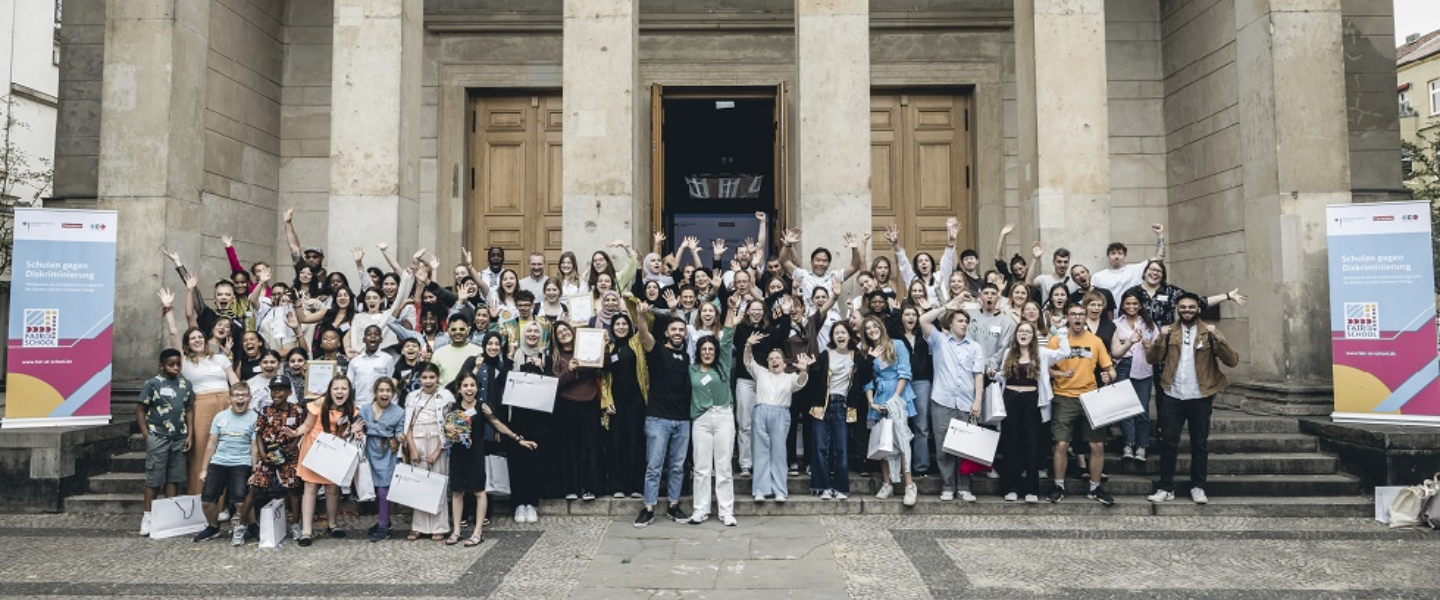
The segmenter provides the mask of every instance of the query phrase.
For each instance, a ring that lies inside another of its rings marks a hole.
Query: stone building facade
[[[760,208],[806,232],[802,248],[841,246],[841,233],[898,222],[911,248],[939,249],[946,215],[962,219],[964,242],[987,256],[1002,223],[1020,224],[1007,252],[1026,250],[1035,238],[1074,250],[1077,262],[1099,266],[1110,240],[1126,242],[1134,259],[1153,252],[1152,221],[1168,226],[1172,281],[1211,294],[1240,286],[1252,302],[1221,307],[1222,326],[1243,356],[1235,398],[1266,411],[1329,413],[1325,204],[1393,199],[1400,189],[1391,0],[170,0],[162,2],[66,2],[55,205],[117,208],[121,220],[115,373],[124,382],[147,375],[160,339],[153,289],[180,285],[155,247],[165,243],[213,277],[226,272],[219,235],[234,235],[242,258],[287,263],[281,212],[294,205],[301,240],[327,249],[333,266],[349,268],[349,248],[386,241],[405,252],[426,246],[450,263],[463,247],[508,246],[512,264],[530,250],[587,252],[617,237],[643,244],[656,226],[675,232],[687,200],[675,172],[704,137],[723,100],[756,116],[755,143],[723,161],[766,157]]]

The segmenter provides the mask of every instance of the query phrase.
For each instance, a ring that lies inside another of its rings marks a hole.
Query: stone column
[[[1048,251],[1040,266],[1048,270],[1050,251],[1062,245],[1072,251],[1072,264],[1084,264],[1093,271],[1105,267],[1104,249],[1111,240],[1110,219],[1110,161],[1104,0],[1015,0],[1016,61],[1020,158],[1021,222],[1036,228]]]
[[[1328,273],[1325,205],[1351,202],[1341,9],[1341,0],[1260,0],[1235,3],[1236,52],[1245,216],[1246,290],[1249,297],[1248,320],[1250,381],[1234,389],[1248,409],[1289,414],[1328,414],[1333,409],[1330,391],[1331,346],[1329,340]]]
[[[637,157],[641,149],[637,143],[638,29],[638,0],[564,0],[562,80],[564,109],[562,171],[563,247],[582,255],[601,248],[614,239],[633,241],[641,248],[649,247],[647,227],[637,225],[635,190]]]
[[[384,240],[401,253],[416,248],[418,235],[421,99],[423,48],[423,0],[334,0],[334,31],[330,149],[330,188],[327,253],[335,266],[348,261],[348,250],[356,245],[372,250],[375,243]]]
[[[183,300],[184,287],[157,248],[165,244],[188,260],[192,269],[199,265],[201,238],[201,188],[204,171],[204,122],[210,0],[173,0],[169,2],[115,2],[109,3],[105,36],[97,194],[100,208],[119,211],[119,221],[114,328],[114,379],[118,386],[136,385],[153,374],[160,329],[155,291],[161,284],[169,287]]]
[[[870,97],[871,89],[869,21],[869,8],[867,0],[796,0],[796,31],[798,151],[795,155],[799,186],[798,210],[791,208],[797,227],[804,232],[799,262],[808,267],[808,253],[821,246],[830,249],[833,267],[848,264],[849,254],[843,242],[843,233],[868,233],[872,210],[871,200]]]

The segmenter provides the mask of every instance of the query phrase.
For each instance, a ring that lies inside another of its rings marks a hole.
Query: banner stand
[[[111,211],[17,208],[14,212],[10,322],[7,342],[6,415],[0,427],[13,428],[103,425],[109,423],[115,291],[117,212]]]
[[[1329,277],[1334,396],[1333,418],[1335,422],[1440,426],[1440,354],[1437,350],[1436,302],[1430,203],[1422,201],[1345,204],[1326,206],[1329,250]]]

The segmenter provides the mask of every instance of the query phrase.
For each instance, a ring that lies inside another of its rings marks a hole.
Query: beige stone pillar
[[[99,207],[119,211],[119,220],[114,329],[114,378],[119,386],[135,385],[155,372],[155,351],[161,339],[155,290],[163,284],[183,298],[184,287],[157,248],[165,244],[189,260],[192,268],[199,265],[201,212],[200,190],[204,173],[204,119],[210,0],[174,0],[170,2],[110,2],[106,17],[98,178]]]
[[[638,0],[565,0],[563,24],[563,197],[562,246],[583,256],[615,239],[632,240],[642,248],[648,246],[648,227],[638,224],[649,220],[637,218],[635,197],[637,156],[641,149],[637,146],[638,26]]]
[[[408,252],[416,247],[418,236],[421,100],[423,47],[423,0],[334,0],[330,153],[330,188],[327,251],[336,266],[348,260],[348,250],[357,245],[371,250],[378,241],[390,242],[398,251]]]
[[[1332,409],[1329,385],[1331,365],[1328,298],[1328,259],[1324,206],[1351,201],[1341,8],[1341,0],[1256,0],[1235,3],[1236,51],[1245,215],[1246,291],[1249,295],[1248,322],[1250,379],[1236,389],[1248,409],[1293,414],[1328,414]]]
[[[848,264],[849,256],[842,239],[844,233],[867,233],[872,212],[871,200],[870,97],[869,9],[867,0],[796,0],[796,54],[798,82],[795,96],[798,114],[798,151],[795,155],[799,184],[799,205],[790,209],[803,234],[800,262],[808,266],[808,253],[821,246],[830,249],[833,267]]]
[[[1110,162],[1104,0],[1014,0],[1020,161],[1021,222],[1035,228],[1048,251],[1064,245],[1072,252],[1072,264],[1084,264],[1093,271],[1105,267],[1104,250],[1110,240]]]

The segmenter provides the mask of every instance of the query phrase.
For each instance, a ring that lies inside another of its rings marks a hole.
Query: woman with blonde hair
[[[872,428],[881,423],[889,423],[895,430],[894,440],[897,450],[881,462],[883,483],[876,497],[882,500],[893,495],[893,483],[904,483],[904,505],[913,506],[918,498],[918,489],[912,479],[911,469],[913,436],[909,428],[908,419],[918,414],[914,405],[915,395],[909,384],[913,378],[909,352],[902,343],[891,339],[882,320],[873,315],[862,320],[862,337],[873,361],[875,377],[866,387],[870,408],[867,419]]]

